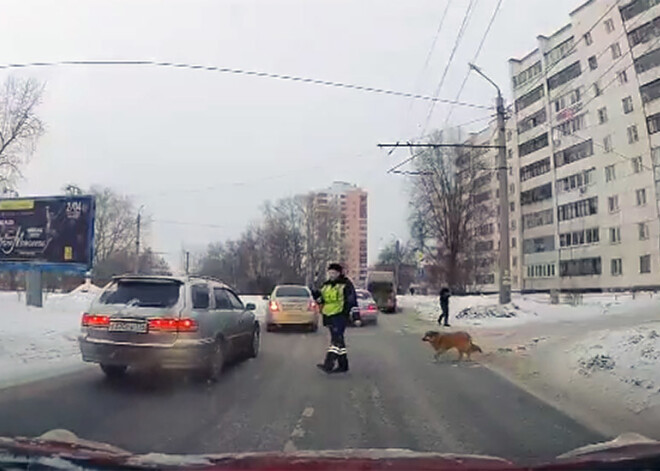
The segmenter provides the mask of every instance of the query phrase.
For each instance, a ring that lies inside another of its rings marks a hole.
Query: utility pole
[[[399,294],[399,282],[400,270],[401,260],[400,243],[399,239],[396,239],[395,246],[395,274],[394,272],[395,280],[395,294]]]
[[[144,206],[140,206],[136,218],[136,255],[135,268],[134,270],[135,274],[139,274],[140,268],[140,249],[141,227],[141,212]]]
[[[497,91],[497,99],[496,103],[497,113],[498,141],[498,166],[500,205],[500,224],[499,277],[499,300],[500,304],[505,304],[511,301],[510,251],[509,222],[508,179],[508,173],[506,151],[505,118],[505,112],[504,103],[500,88],[474,64],[469,64],[470,68],[479,74],[495,87]]]
[[[186,250],[185,255],[186,255],[185,270],[186,275],[190,274],[189,273],[190,259],[190,252]]]

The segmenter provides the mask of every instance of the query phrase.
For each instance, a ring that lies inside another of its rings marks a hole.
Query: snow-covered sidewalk
[[[83,366],[78,348],[77,337],[79,333],[81,315],[89,305],[94,296],[94,292],[84,292],[79,291],[68,294],[49,294],[45,296],[43,308],[26,307],[24,293],[0,292],[0,388],[21,382],[54,375]]]
[[[604,433],[613,435],[629,431],[641,433],[656,439],[660,438],[660,310],[660,298],[651,293],[628,294],[585,294],[579,304],[551,304],[548,294],[514,296],[511,304],[501,307],[496,305],[498,296],[452,296],[450,303],[451,330],[459,329],[469,331],[485,352],[480,361],[581,421]],[[441,329],[435,324],[438,314],[438,301],[436,296],[401,296],[399,304],[415,317],[421,329]]]

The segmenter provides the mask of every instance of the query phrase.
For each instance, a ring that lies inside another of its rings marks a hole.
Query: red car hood
[[[36,438],[0,438],[0,469],[13,464],[20,469],[28,463],[34,465],[41,464],[43,469],[66,469],[65,463],[84,470],[108,469],[213,470],[302,470],[308,471],[340,469],[349,471],[358,470],[550,470],[615,469],[641,467],[648,469],[660,469],[660,443],[637,434],[624,434],[611,441],[583,447],[562,455],[550,462],[527,465],[521,465],[500,458],[488,456],[417,452],[401,449],[363,449],[332,451],[300,451],[292,453],[268,452],[228,454],[176,455],[155,453],[135,454],[107,444],[84,440],[65,430],[55,430]]]

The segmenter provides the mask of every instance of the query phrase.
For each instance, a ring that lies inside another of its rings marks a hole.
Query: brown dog
[[[459,354],[459,361],[463,359],[463,354],[467,355],[468,360],[471,360],[471,354],[474,352],[482,352],[481,348],[472,342],[471,336],[466,332],[460,331],[458,332],[442,334],[436,331],[428,331],[422,339],[422,341],[428,342],[435,350],[434,359],[438,360],[439,355],[453,348],[456,348]]]

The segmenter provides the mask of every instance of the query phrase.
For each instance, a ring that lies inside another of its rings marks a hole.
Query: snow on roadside
[[[26,307],[24,293],[8,292],[0,292],[0,385],[5,386],[24,380],[50,375],[82,365],[77,340],[80,329],[81,315],[89,305],[95,293],[78,291],[67,294],[46,294],[43,308]]]
[[[267,301],[263,299],[263,295],[238,295],[244,304],[251,303],[255,304],[256,306],[255,314],[258,320],[264,321],[266,314]]]
[[[631,294],[584,294],[580,303],[573,305],[565,303],[550,305],[549,294],[514,295],[511,303],[503,306],[498,305],[498,295],[451,296],[450,301],[450,324],[457,327],[489,327],[515,326],[535,322],[566,322],[589,319],[609,314],[628,312],[633,304],[643,306],[650,304],[657,306],[660,300],[650,293],[637,294],[633,301]],[[419,318],[429,321],[434,321],[438,318],[440,310],[437,296],[413,295],[404,295],[397,298],[400,307],[414,310]]]
[[[660,405],[660,371],[658,364],[660,357],[660,323],[652,323],[623,329],[594,332],[573,345],[568,351],[571,363],[577,370],[579,376],[573,380],[581,379],[601,389],[619,389],[624,392],[624,402],[629,409],[638,413],[647,408]]]

